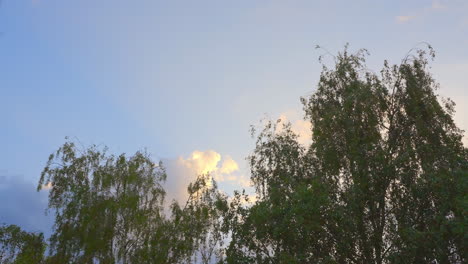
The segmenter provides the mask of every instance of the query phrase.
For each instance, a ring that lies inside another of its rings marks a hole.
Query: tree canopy
[[[5,264],[19,264],[42,263],[44,259],[44,252],[46,249],[46,244],[42,233],[31,233],[21,230],[21,228],[15,225],[2,225],[0,228],[0,263]]]
[[[166,216],[164,205],[165,192],[162,186],[166,173],[161,163],[155,164],[147,153],[139,152],[127,158],[124,154],[118,156],[108,155],[106,148],[100,149],[94,146],[82,152],[71,142],[66,142],[56,153],[51,155],[39,181],[38,190],[48,183],[52,186],[49,192],[49,207],[55,214],[54,232],[50,239],[50,263],[178,263],[192,261],[198,245],[204,242],[211,223],[210,219],[217,216],[214,204],[219,195],[216,190],[216,185],[208,187],[209,176],[202,175],[188,187],[189,198],[183,208],[176,201],[170,205],[170,215]]]
[[[462,143],[462,132],[453,122],[454,102],[443,100],[435,94],[438,85],[428,71],[428,56],[435,55],[429,45],[428,52],[422,49],[408,55],[401,64],[390,66],[386,61],[379,75],[371,71],[365,65],[365,49],[351,55],[346,49],[335,58],[335,65],[331,68],[324,66],[316,91],[309,97],[302,100],[306,117],[312,124],[312,145],[305,147],[298,144],[297,137],[287,124],[279,134],[275,123],[270,122],[258,136],[256,147],[250,158],[251,174],[259,200],[250,208],[243,208],[237,200],[227,212],[226,224],[232,233],[232,239],[227,251],[228,263],[460,263],[466,260],[467,192],[467,152]]]

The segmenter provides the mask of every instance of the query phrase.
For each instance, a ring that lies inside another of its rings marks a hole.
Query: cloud
[[[279,133],[284,125],[288,123],[288,122],[291,123],[291,129],[298,137],[298,142],[303,145],[308,145],[311,143],[312,135],[312,127],[310,122],[302,119],[298,119],[294,118],[295,115],[290,111],[280,114],[280,115],[278,119],[280,120],[278,124],[277,131],[275,132]]]
[[[221,159],[221,155],[213,150],[204,151],[204,152],[196,150],[192,152],[191,156],[185,160],[182,156],[177,159],[181,166],[184,166],[191,169],[198,174],[205,174],[210,173],[218,169],[217,165]]]
[[[415,16],[411,16],[407,15],[408,16],[398,16],[396,17],[396,21],[399,23],[406,23],[415,18]]]
[[[46,238],[52,233],[53,218],[53,214],[46,215],[45,213],[48,203],[48,192],[43,191],[39,192],[36,191],[36,185],[31,182],[25,181],[22,176],[14,175],[7,175],[3,172],[0,176],[0,224],[14,224],[29,232],[43,232]]]
[[[413,15],[404,15],[396,16],[395,19],[397,23],[403,24],[408,22],[412,20],[418,19],[425,16],[429,15],[437,11],[442,10],[447,8],[442,2],[438,0],[434,0],[433,2],[432,0],[431,6],[427,6],[413,12],[412,11]]]
[[[443,9],[447,7],[444,5],[439,1],[437,0],[435,0],[432,2],[431,9],[435,10],[439,9]]]
[[[242,206],[246,206],[248,207],[254,205],[258,200],[259,202],[258,196],[255,194],[248,194],[245,198],[247,199],[241,198],[240,203]],[[229,197],[228,200],[228,202],[232,202],[233,201],[233,197]]]
[[[256,195],[248,195],[248,201],[244,200],[241,202],[245,205],[251,205],[255,204],[258,200],[258,196]]]
[[[47,184],[43,184],[41,188],[41,190],[50,190],[53,186],[52,182],[48,182]]]
[[[237,163],[229,156],[227,156],[222,165],[220,169],[220,173],[225,174],[229,174],[238,170],[239,170],[239,167]]]
[[[250,180],[242,174],[239,174],[239,164],[228,155],[224,156],[213,150],[209,150],[203,151],[195,150],[186,158],[181,156],[176,159],[172,159],[162,160],[166,168],[168,177],[165,186],[167,193],[167,200],[170,201],[175,200],[179,202],[183,202],[188,198],[187,191],[187,186],[196,179],[199,174],[209,174],[216,182],[221,183],[227,182],[244,187],[250,186]]]

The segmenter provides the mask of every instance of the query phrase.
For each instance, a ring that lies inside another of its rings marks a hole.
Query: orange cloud
[[[44,190],[50,190],[53,186],[52,182],[48,182],[47,184],[42,185],[41,189]]]

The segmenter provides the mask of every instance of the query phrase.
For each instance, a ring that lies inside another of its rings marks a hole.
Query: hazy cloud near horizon
[[[24,180],[22,176],[18,175],[13,175],[5,173],[0,173],[0,224],[15,224],[30,232],[43,232],[47,238],[51,233],[53,222],[53,216],[50,214],[46,215],[45,213],[48,205],[48,191],[43,191],[37,192],[35,185]]]

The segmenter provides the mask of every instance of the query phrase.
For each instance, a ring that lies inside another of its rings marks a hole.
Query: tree
[[[144,242],[137,257],[132,259],[131,263],[197,263],[199,260],[202,263],[209,263],[217,257],[218,249],[222,244],[222,233],[218,230],[220,213],[216,204],[225,202],[226,197],[218,192],[216,184],[209,175],[205,174],[198,177],[193,183],[189,184],[187,190],[189,195],[188,199],[183,207],[176,202],[171,203],[171,217],[164,221],[164,227],[153,231]]]
[[[31,233],[21,230],[21,228],[15,225],[2,225],[0,228],[0,263],[5,264],[26,264],[43,263],[44,259],[44,254],[46,247],[42,233]]]
[[[277,133],[277,124],[270,122],[260,134],[257,141],[255,151],[250,157],[251,172],[258,199],[252,206],[246,206],[244,201],[249,199],[244,193],[236,193],[231,203],[225,207],[225,231],[231,232],[232,239],[226,251],[226,262],[231,263],[318,263],[327,261],[327,254],[331,247],[329,232],[324,224],[330,211],[331,206],[327,188],[315,174],[313,162],[306,149],[297,142],[297,136],[292,131],[288,124],[281,133]]]
[[[50,239],[50,263],[179,263],[183,261],[189,261],[197,249],[199,241],[204,238],[208,228],[209,219],[215,214],[211,206],[218,193],[215,184],[209,189],[207,182],[211,178],[202,175],[189,188],[190,197],[183,209],[175,201],[171,206],[172,216],[166,217],[164,211],[164,202],[165,192],[161,184],[167,176],[161,163],[155,164],[146,153],[138,152],[132,157],[108,155],[106,148],[100,149],[95,145],[81,152],[73,142],[67,142],[50,156],[39,181],[38,190],[47,184],[51,185],[49,196],[49,207],[55,214],[54,232]]]
[[[428,71],[427,51],[419,50],[409,53],[400,65],[389,66],[386,61],[380,75],[370,72],[365,65],[365,49],[351,55],[346,49],[337,55],[334,68],[323,67],[317,89],[309,98],[302,98],[306,117],[312,124],[312,143],[307,149],[297,143],[297,137],[286,124],[282,133],[277,133],[276,124],[270,122],[259,135],[254,153],[250,156],[251,174],[259,200],[251,207],[242,206],[240,194],[224,211],[227,217],[225,224],[232,233],[232,240],[226,252],[229,263],[405,263],[460,263],[466,260],[467,190],[468,163],[467,152],[462,143],[462,132],[453,122],[454,104],[451,100],[443,100],[434,93],[438,86]],[[434,57],[433,49],[428,46],[429,56]]]

